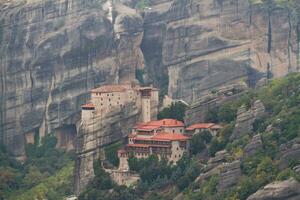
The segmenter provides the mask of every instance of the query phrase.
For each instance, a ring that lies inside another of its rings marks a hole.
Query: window
[[[106,95],[109,96],[109,94]]]
[[[173,128],[173,133],[175,133],[175,130]]]
[[[110,97],[109,100],[110,101],[111,101]]]

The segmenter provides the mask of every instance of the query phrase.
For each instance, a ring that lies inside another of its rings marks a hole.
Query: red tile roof
[[[211,127],[213,129],[220,129],[224,128],[220,125],[216,124]]]
[[[141,126],[137,129],[140,131],[152,131],[156,129],[158,129],[162,126],[156,125],[144,125],[142,126]]]
[[[134,143],[136,144],[128,144],[125,146],[130,147],[141,147],[145,148],[152,147],[161,147],[170,148],[170,145],[166,145],[152,144],[138,144]]]
[[[120,85],[105,85],[100,87],[99,87],[92,90],[90,91],[93,93],[104,93],[119,92],[123,92],[127,89],[124,86]]]
[[[136,135],[130,134],[129,133],[128,138],[132,138],[136,137]]]
[[[135,140],[140,141],[167,141],[164,139],[153,139],[153,137],[149,138],[145,138],[138,137],[134,138]]]
[[[156,135],[151,138],[153,140],[160,140],[175,141],[188,140],[191,138],[182,134],[176,133],[160,133]]]
[[[95,107],[92,103],[88,103],[81,106],[83,108],[95,108]]]
[[[158,120],[152,121],[145,123],[140,124],[134,127],[135,128],[139,130],[152,130],[157,129],[161,127],[183,127],[185,126],[184,123],[178,120],[174,119],[161,119],[163,120]]]
[[[189,131],[197,129],[208,129],[215,125],[214,123],[197,123],[199,124],[195,124],[188,127],[185,129]]]

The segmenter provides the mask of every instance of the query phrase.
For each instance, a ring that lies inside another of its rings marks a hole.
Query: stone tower
[[[147,122],[151,121],[151,98],[152,88],[148,87],[145,87],[140,89],[141,97],[141,106],[142,118],[142,122]]]

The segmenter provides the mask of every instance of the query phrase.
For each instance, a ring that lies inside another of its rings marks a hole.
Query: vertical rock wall
[[[283,76],[289,72],[297,71],[297,49],[296,26],[292,26],[290,54],[288,50],[288,35],[289,31],[288,14],[285,9],[277,9],[272,12],[271,22],[272,36],[270,54],[268,50],[268,15],[261,5],[249,5],[248,0],[224,0],[220,1],[214,0],[185,0],[163,1],[152,1],[151,9],[145,10],[145,17],[144,30],[145,34],[142,45],[146,63],[146,70],[150,79],[159,84],[164,84],[163,73],[168,74],[169,78],[168,89],[168,95],[174,99],[183,99],[190,103],[194,101],[193,94],[209,90],[214,90],[221,86],[244,81],[251,86],[264,74],[268,73],[268,65],[271,74],[276,77]]]
[[[131,80],[135,78],[135,69],[144,65],[143,57],[139,48],[143,33],[143,21],[140,15],[130,8],[117,4],[112,4],[111,0],[104,1],[92,0],[54,0],[42,1],[38,0],[22,1],[7,0],[0,3],[0,70],[0,135],[2,141],[13,155],[21,159],[24,155],[25,134],[35,132],[42,136],[46,134],[53,133],[55,129],[70,124],[77,124],[79,117],[80,105],[88,100],[88,90],[103,84]]]

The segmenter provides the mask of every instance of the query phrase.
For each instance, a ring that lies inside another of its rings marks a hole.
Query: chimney
[[[167,124],[166,123],[164,119],[163,121],[163,125]]]

